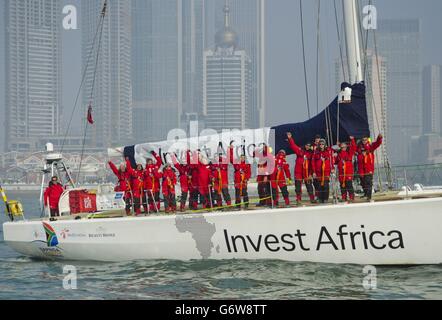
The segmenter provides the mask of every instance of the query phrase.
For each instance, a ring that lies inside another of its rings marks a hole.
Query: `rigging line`
[[[366,28],[365,32],[365,36],[364,38],[364,33],[362,29],[363,29],[361,23],[358,27],[362,41],[364,54],[364,62],[363,66],[364,66],[363,74],[363,78],[366,82],[367,78],[366,77],[368,66],[367,67],[368,56],[367,52],[368,52],[369,32],[369,28]],[[363,21],[362,12],[360,9],[360,4],[361,3],[357,2],[357,9],[359,13],[359,21]],[[371,6],[372,4],[372,0],[369,0],[369,1],[368,5]]]
[[[307,69],[306,64],[305,42],[304,35],[304,30],[303,13],[303,9],[302,0],[300,0],[300,14],[301,34],[302,43],[303,61],[304,72],[305,84],[306,97],[308,116],[310,120],[311,118],[310,103],[308,85]]]
[[[83,73],[82,78],[79,89],[78,89],[73,109],[71,113],[70,119],[63,139],[61,148],[61,152],[63,152],[67,137],[69,133],[71,125],[72,125],[73,117],[78,106],[78,101],[81,94],[84,83],[86,79],[88,68],[89,70],[89,65],[92,57],[96,42],[100,29],[100,24],[101,23],[97,24],[97,28],[93,39],[91,49],[89,53]]]
[[[344,60],[343,53],[342,45],[342,41],[340,32],[339,27],[338,16],[337,9],[336,0],[334,0],[334,9],[335,15],[336,27],[338,39],[338,43],[340,54],[341,63],[342,67],[343,77],[344,82],[346,82],[346,76]]]
[[[348,69],[347,70],[348,74],[348,78],[347,78],[349,83],[352,84],[352,79],[350,79],[350,71],[351,69],[349,57],[347,55],[348,52],[346,52],[346,65]],[[341,0],[341,6],[343,17],[345,16],[344,7],[344,0]],[[348,43],[346,36],[344,32],[344,38],[345,44],[346,49],[348,45],[347,41]]]
[[[320,40],[320,22],[321,4],[321,0],[318,0],[317,24],[317,41],[316,46],[317,44],[316,61],[316,100],[317,114],[319,114],[319,68]]]
[[[93,96],[94,93],[97,74],[97,71],[100,53],[102,45],[102,39],[104,24],[106,13],[107,0],[105,0],[104,3],[103,10],[101,14],[101,18],[100,23],[101,23],[100,32],[95,63],[94,73],[93,76],[93,80],[90,97],[90,105],[92,104]],[[85,126],[83,139],[82,144],[82,148],[80,160],[77,177],[77,181],[78,181],[80,176],[84,155],[85,149],[85,145],[87,134],[88,124],[88,120],[86,116],[85,122]]]

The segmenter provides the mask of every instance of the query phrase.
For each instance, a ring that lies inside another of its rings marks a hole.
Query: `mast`
[[[350,81],[351,84],[356,83],[363,81],[362,65],[360,49],[359,26],[359,17],[358,19],[356,0],[343,0],[344,19],[345,31],[346,47]]]

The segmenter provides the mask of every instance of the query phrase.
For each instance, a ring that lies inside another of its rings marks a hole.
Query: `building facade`
[[[423,99],[423,134],[437,134],[442,135],[442,83],[441,79],[442,73],[442,66],[438,65],[430,65],[423,68],[423,87],[422,91]]]
[[[229,6],[225,6],[223,10],[225,15],[224,26],[215,36],[215,48],[210,50],[206,50],[204,54],[203,79],[203,101],[205,121],[208,128],[221,132],[225,129],[237,129],[242,130],[247,129],[253,126],[253,120],[252,101],[251,94],[253,93],[252,88],[253,74],[251,61],[244,50],[238,50],[238,36],[234,30],[230,27],[230,10]]]
[[[131,70],[131,0],[109,0],[106,17],[104,22],[97,68],[95,69],[95,60],[97,55],[98,45],[93,46],[93,40],[95,36],[103,4],[102,0],[82,0],[81,6],[82,52],[82,71],[87,69],[83,89],[82,106],[86,117],[87,106],[92,105],[95,123],[88,130],[92,146],[103,148],[132,142],[132,93]]]
[[[252,80],[251,84],[250,101],[251,128],[265,127],[266,97],[265,72],[265,0],[206,0],[206,40],[207,48],[212,48],[216,45],[213,40],[216,32],[222,28],[224,23],[223,8],[227,3],[231,10],[231,23],[238,35],[238,49],[244,50],[250,58],[251,64],[251,74]]]
[[[140,142],[165,140],[170,130],[186,126],[186,114],[202,114],[202,74],[204,45],[205,5],[206,1],[202,0],[132,0],[132,37],[133,41],[132,68],[134,112],[133,117],[135,141]]]
[[[386,58],[388,65],[387,73],[388,119],[389,141],[390,145],[395,147],[391,155],[392,164],[406,164],[410,161],[411,149],[411,136],[418,136],[422,134],[422,116],[423,112],[421,94],[422,82],[421,73],[422,69],[420,63],[420,21],[416,19],[405,19],[401,20],[379,20],[377,33],[378,50],[379,54]]]
[[[5,142],[7,150],[27,151],[36,149],[35,142],[40,138],[54,135],[60,133],[60,121],[62,109],[61,100],[62,85],[61,70],[61,2],[56,0],[24,1],[6,0],[5,6],[6,42],[5,50],[6,66],[6,105]]]

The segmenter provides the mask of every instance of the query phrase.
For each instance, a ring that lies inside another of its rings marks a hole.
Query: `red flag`
[[[87,120],[91,125],[95,123],[94,122],[92,115],[92,107],[93,106],[89,105],[87,115]]]

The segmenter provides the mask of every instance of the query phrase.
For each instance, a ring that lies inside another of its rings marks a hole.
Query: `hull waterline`
[[[47,221],[8,222],[3,225],[5,242],[16,251],[27,256],[52,259],[95,261],[118,261],[167,259],[178,260],[209,259],[244,259],[257,260],[266,259],[302,262],[373,265],[413,265],[442,263],[442,198],[392,201],[346,205],[334,205],[313,207],[227,212],[218,212],[203,214],[92,219]]]

